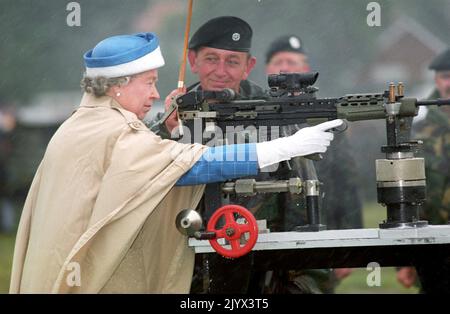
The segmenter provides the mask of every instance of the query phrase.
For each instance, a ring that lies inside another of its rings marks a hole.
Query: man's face
[[[239,93],[240,82],[248,77],[256,62],[256,58],[250,56],[245,52],[239,52],[213,48],[208,47],[204,47],[196,52],[190,49],[188,56],[192,72],[198,75],[201,86],[205,90],[210,90],[214,91],[221,90],[225,88],[231,88],[237,93]]]
[[[448,71],[440,71],[436,72],[435,76],[435,80],[436,88],[438,89],[441,98],[450,98],[450,70]]]
[[[156,87],[156,83],[158,79],[158,71],[155,69],[132,76],[128,84],[115,88],[113,96],[120,104],[123,108],[136,114],[138,118],[142,120],[150,110],[155,99],[159,99],[160,97]],[[117,92],[121,92],[119,97],[114,97]]]
[[[291,52],[283,51],[277,53],[273,55],[269,62],[266,66],[266,74],[278,74],[281,72],[291,73],[295,72],[302,73],[309,72],[310,68],[308,63],[307,56],[301,53],[295,52]]]

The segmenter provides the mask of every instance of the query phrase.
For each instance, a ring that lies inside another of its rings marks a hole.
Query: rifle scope
[[[319,74],[318,72],[302,73],[285,73],[281,72],[280,74],[272,74],[268,76],[268,83],[269,87],[274,88],[285,90],[302,90],[315,83],[317,79]]]

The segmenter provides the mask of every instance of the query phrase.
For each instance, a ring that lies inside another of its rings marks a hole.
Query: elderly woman
[[[158,68],[164,65],[157,37],[152,32],[111,37],[102,41],[84,55],[86,71],[82,84],[85,93],[77,111],[63,123],[51,140],[33,181],[23,211],[16,241],[10,293],[49,292],[59,293],[72,292],[90,293],[119,292],[188,293],[193,269],[194,253],[186,244],[186,238],[175,230],[176,213],[185,208],[195,208],[203,193],[203,184],[257,173],[258,168],[300,155],[325,151],[333,136],[325,130],[340,125],[341,121],[302,130],[293,136],[259,144],[210,148],[197,144],[184,144],[162,139],[150,131],[141,121],[159,96],[156,86],[158,78]],[[236,156],[243,151],[246,158],[242,162],[223,157]],[[221,162],[214,162],[216,156]]]

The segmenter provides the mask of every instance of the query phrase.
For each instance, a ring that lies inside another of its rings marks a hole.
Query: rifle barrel
[[[450,105],[450,99],[438,99],[434,100],[425,100],[417,101],[416,106],[428,106],[435,105],[439,106],[444,105]]]

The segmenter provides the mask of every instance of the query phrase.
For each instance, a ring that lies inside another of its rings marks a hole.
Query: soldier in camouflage
[[[425,159],[425,168],[427,180],[427,199],[421,214],[430,224],[449,224],[450,204],[450,108],[446,106],[439,107],[434,106],[429,108],[425,118],[414,125],[415,138],[423,140],[422,155]],[[430,293],[449,293],[450,287],[450,261],[430,261],[430,264],[418,267],[418,271],[421,285],[421,292]],[[435,89],[428,98],[429,100],[440,98],[450,98],[450,49],[447,49],[433,60],[429,68],[435,71]],[[418,284],[417,275],[414,269],[410,267],[402,267],[397,274],[397,279],[406,287],[411,287],[414,283]]]

